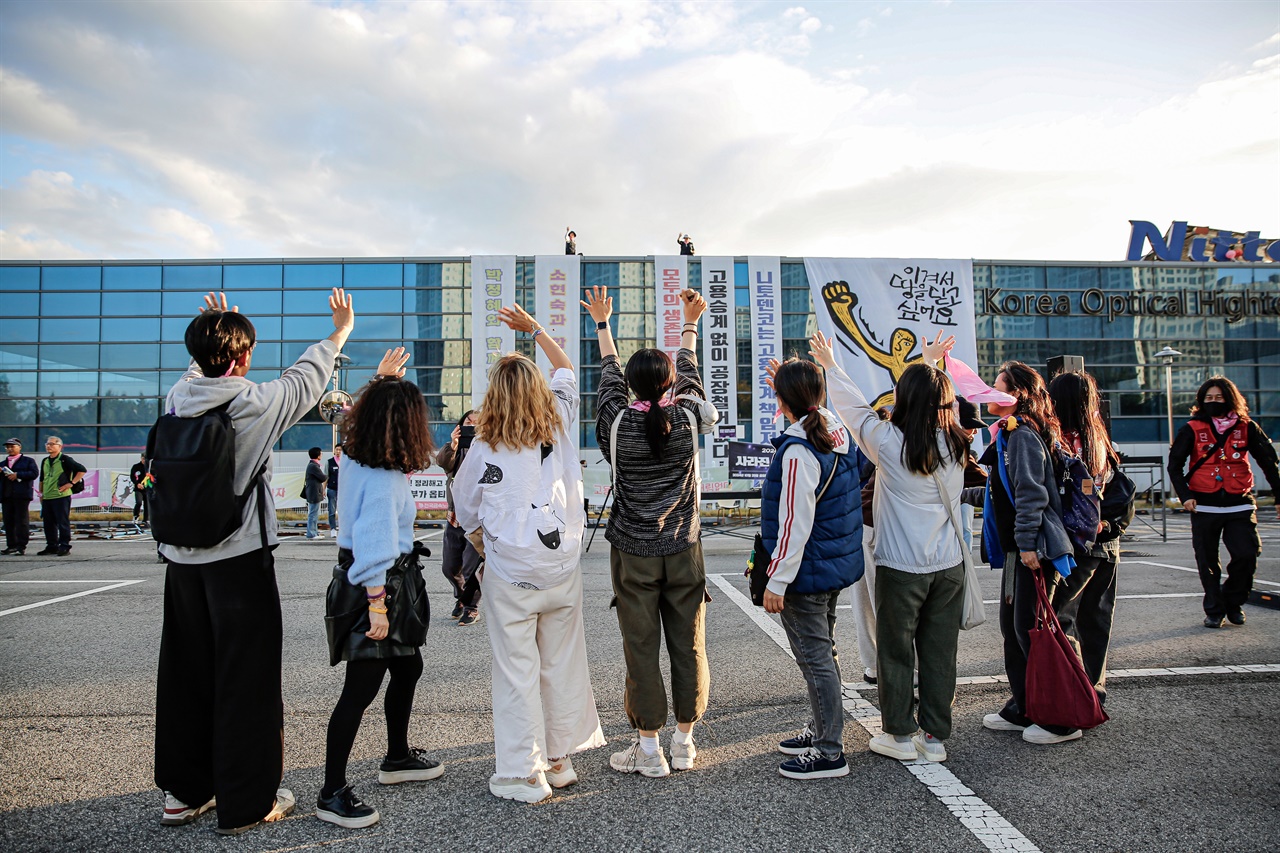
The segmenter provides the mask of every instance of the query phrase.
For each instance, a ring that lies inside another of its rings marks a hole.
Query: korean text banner
[[[515,303],[515,277],[516,259],[514,255],[498,256],[475,256],[471,257],[472,383],[472,408],[479,407],[488,386],[488,370],[502,355],[515,350],[515,334],[498,317],[498,309]]]
[[[702,366],[707,399],[719,410],[721,427],[735,427],[738,419],[737,400],[736,320],[734,262],[732,257],[708,257],[701,258],[702,294],[707,302],[707,310],[702,319]],[[727,463],[727,447],[729,438],[720,438],[718,433],[706,438],[704,467],[724,467]]]
[[[805,258],[805,266],[820,331],[833,338],[837,361],[876,407],[892,404],[894,386],[906,367],[922,358],[921,341],[927,336],[931,341],[939,331],[956,337],[955,356],[968,364],[977,364],[972,260],[920,259],[863,259]]]
[[[680,345],[683,316],[679,295],[687,286],[687,256],[654,256],[654,268],[656,295],[655,303],[656,321],[656,347],[666,352],[674,359]]]
[[[535,316],[546,332],[565,352],[576,366],[580,361],[581,313],[580,259],[577,255],[561,255],[535,256]],[[550,369],[550,363],[539,347],[536,354],[538,367],[545,372]],[[574,424],[569,425],[570,435],[577,435],[576,427],[577,419],[575,412]]]
[[[775,419],[777,399],[768,384],[767,366],[771,359],[784,360],[783,350],[780,258],[748,256],[748,292],[752,332],[755,344],[751,366],[752,409],[751,414],[751,439],[758,443],[767,442],[779,433]]]

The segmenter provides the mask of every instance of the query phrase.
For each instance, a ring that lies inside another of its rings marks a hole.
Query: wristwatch
[[[597,331],[602,331],[608,329],[608,321],[599,321],[596,326]]]

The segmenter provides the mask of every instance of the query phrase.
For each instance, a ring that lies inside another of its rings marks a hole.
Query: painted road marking
[[[990,851],[1025,851],[1029,853],[1039,853],[1039,849],[995,810],[960,782],[950,770],[940,764],[919,760],[900,762],[922,784]],[[720,574],[709,574],[708,578],[781,648],[794,659],[783,629]],[[843,702],[846,713],[873,737],[882,732],[880,711],[870,702],[857,693],[855,687],[847,686],[843,692]]]
[[[0,611],[0,617],[56,603],[115,589],[130,585],[142,583],[145,579],[128,580],[112,582],[105,586],[72,594]],[[101,581],[67,581],[71,582],[86,582],[97,583]],[[25,581],[6,581],[12,583],[19,583]],[[26,581],[33,583],[48,583],[37,581]]]
[[[1123,563],[1128,564],[1132,563],[1165,568],[1199,574],[1199,569],[1143,560],[1125,559]],[[1254,584],[1260,584],[1280,588],[1280,583],[1259,579],[1255,577],[1253,581]]]
[[[1117,595],[1117,600],[1132,599],[1180,598],[1199,598],[1203,596],[1203,592],[1195,592],[1193,593],[1161,593]],[[997,600],[984,600],[984,605],[995,605],[1000,602]],[[852,605],[837,605],[837,609],[852,609]]]

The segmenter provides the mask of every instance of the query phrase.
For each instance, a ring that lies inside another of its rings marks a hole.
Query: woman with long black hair
[[[962,618],[965,579],[963,541],[953,519],[958,518],[969,437],[960,426],[954,407],[956,398],[950,378],[932,365],[954,346],[954,338],[925,344],[923,362],[910,365],[900,376],[894,392],[894,406],[888,421],[881,420],[857,385],[837,366],[830,340],[818,332],[811,340],[811,354],[827,371],[827,383],[833,407],[867,457],[877,466],[874,498],[878,682],[884,731],[870,740],[870,750],[900,760],[946,761],[945,741],[951,733],[959,632]],[[913,714],[913,672],[919,665],[919,713]]]
[[[709,676],[705,647],[706,573],[700,541],[699,482],[697,471],[698,433],[710,430],[719,415],[706,401],[695,354],[698,320],[707,307],[703,297],[690,289],[680,294],[684,323],[676,363],[661,349],[641,349],[631,356],[623,373],[608,323],[613,304],[604,287],[594,287],[582,303],[596,322],[602,360],[597,402],[597,440],[601,452],[613,467],[613,507],[605,536],[611,544],[610,567],[627,671],[624,708],[638,738],[628,749],[610,756],[613,769],[655,778],[669,775],[670,769],[691,770],[696,754],[691,727],[703,716],[708,702]],[[664,635],[670,660],[672,697],[677,727],[672,739],[670,766],[658,742],[658,733],[667,724],[668,704],[659,658]]]
[[[1061,438],[1059,422],[1041,375],[1028,365],[1015,361],[1002,365],[993,387],[1016,398],[1013,404],[988,403],[988,412],[1000,419],[994,427],[1005,435],[989,445],[979,462],[993,471],[988,481],[983,537],[984,549],[992,568],[1003,568],[1000,622],[1004,643],[1005,667],[1012,695],[999,712],[985,715],[983,725],[992,730],[1021,732],[1025,742],[1047,745],[1080,738],[1082,730],[1038,724],[1026,714],[1026,668],[1037,598],[1034,572],[1042,576],[1052,599],[1058,581],[1070,574],[1075,565],[1073,545],[1063,525],[1051,451]],[[999,449],[1002,444],[1008,447],[1002,460]],[[1013,494],[1003,485],[1007,476]]]
[[[1212,376],[1199,387],[1190,420],[1178,431],[1171,448],[1168,469],[1172,483],[1185,510],[1191,513],[1192,542],[1204,593],[1205,628],[1222,628],[1226,619],[1236,626],[1246,624],[1242,607],[1251,589],[1261,545],[1257,525],[1251,457],[1258,463],[1274,493],[1280,499],[1280,476],[1275,449],[1259,425],[1249,417],[1247,401],[1232,381],[1223,376]],[[1218,543],[1225,544],[1230,558],[1227,581],[1223,582]],[[1280,500],[1275,510],[1280,519]]]
[[[1088,552],[1075,548],[1076,567],[1066,579],[1056,587],[1052,602],[1064,633],[1070,638],[1073,629],[1083,665],[1101,701],[1105,701],[1106,664],[1114,614],[1120,546],[1118,522],[1103,519],[1097,539]],[[1081,458],[1092,475],[1097,489],[1104,492],[1118,470],[1119,460],[1113,448],[1100,415],[1100,404],[1096,383],[1091,375],[1081,372],[1064,372],[1054,378],[1047,388],[1061,427],[1063,444]]]
[[[368,610],[346,637],[330,637],[340,659],[347,662],[343,691],[327,725],[325,781],[317,800],[317,818],[343,827],[356,828],[372,825],[381,818],[376,810],[362,802],[345,778],[348,760],[364,712],[376,696],[385,676],[391,675],[385,697],[388,749],[378,771],[381,785],[438,778],[445,768],[408,744],[408,729],[415,689],[424,667],[419,647],[398,643],[390,633],[389,614],[393,608],[416,606],[416,619],[424,625],[429,617],[424,590],[415,603],[408,594],[411,584],[422,587],[412,529],[417,511],[406,475],[430,465],[432,446],[429,416],[423,395],[416,385],[401,378],[408,355],[401,349],[384,357],[377,376],[360,394],[344,419],[346,460],[343,464],[343,522],[338,537],[339,559],[334,582],[356,587],[355,600],[366,600]],[[401,567],[407,577],[395,602],[387,586],[388,573]]]

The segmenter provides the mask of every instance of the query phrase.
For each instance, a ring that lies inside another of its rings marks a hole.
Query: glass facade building
[[[404,344],[412,353],[408,372],[425,394],[441,441],[470,403],[470,262],[458,257],[420,259],[161,262],[3,262],[0,272],[0,433],[19,436],[29,449],[39,449],[47,435],[60,435],[71,453],[132,453],[142,448],[166,392],[189,363],[182,336],[206,292],[222,290],[255,324],[258,340],[249,377],[258,381],[274,378],[308,346],[331,333],[328,291],[341,285],[353,293],[357,326],[344,351],[352,359],[343,385],[353,391],[371,374],[387,347]],[[1110,402],[1114,437],[1123,445],[1166,442],[1164,369],[1152,355],[1167,344],[1183,354],[1173,367],[1175,426],[1182,419],[1202,379],[1223,372],[1245,392],[1251,411],[1271,436],[1280,431],[1280,267],[1268,264],[974,262],[978,370],[990,381],[1001,362],[1015,358],[1042,367],[1055,354],[1081,355]],[[622,359],[656,339],[653,258],[583,258],[582,286],[606,285],[615,297],[617,340]],[[803,260],[782,258],[783,335],[786,351],[804,353],[816,324]],[[594,325],[583,310],[580,364],[582,446],[595,448],[595,391],[599,374]],[[749,437],[751,343],[745,257],[736,264],[740,423]],[[280,451],[328,445],[331,430],[314,413],[283,436]],[[534,258],[517,258],[517,300],[534,309]],[[690,286],[701,288],[700,259],[692,257],[688,269]],[[534,343],[521,335],[516,346],[531,355]]]

